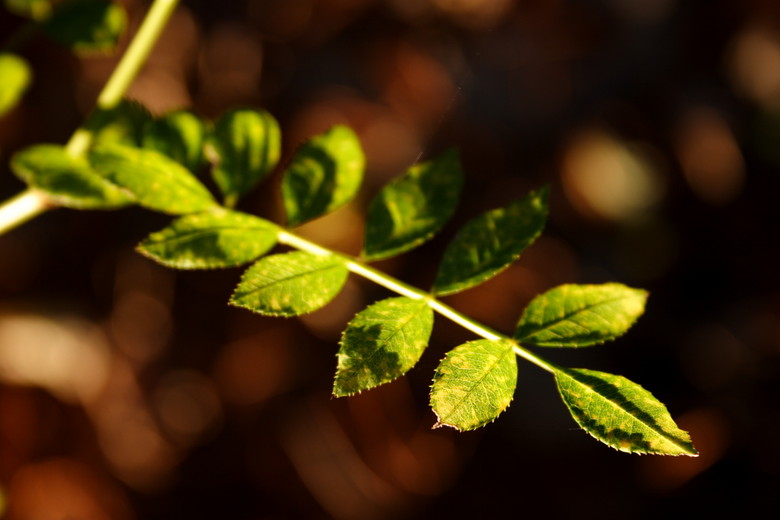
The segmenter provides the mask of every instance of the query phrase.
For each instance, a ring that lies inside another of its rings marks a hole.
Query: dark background
[[[329,397],[340,331],[353,315],[388,292],[354,276],[334,303],[304,319],[268,319],[224,305],[242,270],[173,273],[134,253],[134,245],[170,219],[135,208],[112,212],[51,211],[0,238],[0,486],[11,518],[232,518],[490,518],[504,515],[557,518],[647,518],[661,514],[746,515],[774,509],[780,474],[780,292],[777,282],[777,199],[780,177],[780,4],[770,1],[595,0],[591,1],[361,0],[259,0],[218,2],[184,1],[129,95],[159,114],[183,106],[210,120],[236,106],[264,107],[277,117],[283,130],[284,162],[304,139],[337,123],[350,124],[360,136],[368,158],[365,184],[355,203],[301,229],[306,236],[353,255],[360,251],[364,210],[383,184],[415,162],[457,146],[467,175],[463,198],[453,222],[433,242],[378,266],[408,283],[429,287],[445,244],[464,221],[547,183],[552,187],[550,219],[545,234],[511,268],[486,284],[444,300],[494,329],[509,332],[532,297],[558,284],[616,281],[650,290],[647,312],[626,336],[602,347],[540,352],[556,363],[622,374],[654,393],[693,439],[702,456],[694,459],[634,456],[614,451],[580,431],[560,401],[549,375],[521,360],[514,404],[493,424],[470,434],[438,429],[426,398],[434,368],[447,350],[474,337],[438,316],[430,347],[417,367],[400,380],[352,398]],[[1,192],[7,198],[24,189],[6,167],[12,152],[38,142],[64,143],[89,111],[117,57],[78,58],[40,37],[23,49],[36,77],[21,106],[0,120]],[[241,203],[243,209],[280,221],[279,172]],[[146,4],[127,0],[133,29],[140,22]],[[9,36],[22,21],[2,12],[0,30]]]

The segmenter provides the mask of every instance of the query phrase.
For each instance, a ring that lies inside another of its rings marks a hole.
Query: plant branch
[[[94,131],[93,125],[97,115],[116,106],[121,100],[142,67],[174,10],[180,0],[155,0],[125,53],[98,97],[95,110],[83,125],[76,130],[66,145],[67,152],[74,157],[81,157],[86,153],[92,143]],[[58,207],[45,194],[34,189],[29,189],[0,204],[0,235],[48,210]]]
[[[325,255],[334,256],[343,260],[348,270],[403,296],[415,299],[425,300],[428,306],[441,315],[482,337],[491,340],[505,340],[514,344],[513,351],[519,356],[553,374],[557,371],[554,366],[521,346],[512,338],[494,331],[486,327],[437,299],[432,295],[405,283],[385,273],[367,265],[352,257],[338,253],[307,240],[283,228],[277,226],[277,238],[280,243],[317,255]]]

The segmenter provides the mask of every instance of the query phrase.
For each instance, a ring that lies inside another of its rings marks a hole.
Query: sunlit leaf
[[[41,20],[47,17],[50,13],[52,9],[51,0],[4,0],[5,7],[12,13],[35,20]]]
[[[268,221],[246,214],[226,211],[213,211],[205,213],[187,215],[178,219],[165,229],[152,234],[138,246],[138,250],[145,255],[167,266],[180,269],[205,269],[237,266],[252,261],[270,250],[276,243],[276,227]]]
[[[677,427],[664,405],[649,392],[640,386],[621,376],[584,369],[569,369],[561,368],[556,370],[555,379],[562,398],[577,423],[587,432],[600,441],[618,450],[631,453],[697,456],[696,451],[687,433]]]
[[[200,212],[216,207],[216,203],[206,188],[185,168],[171,159],[155,151],[145,150],[119,145],[105,145],[92,149],[89,158],[93,167],[111,182],[127,189],[135,196],[139,205],[158,211],[170,214],[182,214]]]
[[[502,271],[518,258],[522,251],[532,243],[541,233],[546,221],[548,188],[542,188],[505,207],[490,211],[466,223],[446,250],[437,274],[433,289],[434,294],[441,295],[456,293],[479,284]]]
[[[81,54],[106,53],[114,50],[126,26],[126,15],[124,9],[119,5],[111,2],[98,0],[76,0],[59,5],[50,17],[46,19],[42,26],[45,33],[57,42],[67,45],[75,52]]]
[[[11,168],[18,177],[29,185],[47,193],[50,199],[61,206],[80,209],[110,209],[124,206],[134,202],[131,194],[106,180],[92,169],[86,159],[72,157],[66,153],[63,147],[56,145],[36,145],[14,154],[10,164]]]
[[[143,148],[155,150],[178,162],[194,173],[204,162],[204,144],[206,136],[206,127],[199,117],[188,111],[181,110],[169,113],[162,117],[151,120],[145,126],[142,140]]]
[[[475,429],[492,421],[509,406],[515,390],[517,379],[517,365],[512,343],[507,341],[483,339],[469,342],[459,346],[447,353],[437,369],[434,379],[430,398],[432,407],[438,418],[437,426],[450,426],[462,431]]]
[[[213,148],[215,165],[212,174],[215,182],[224,196],[228,205],[233,205],[237,199],[251,189],[274,169],[279,160],[281,152],[281,133],[277,122],[268,112],[248,109],[236,109],[223,114],[215,124],[211,144]]]
[[[336,126],[326,132],[313,138],[300,147],[284,175],[282,186],[283,200],[289,226],[296,226],[306,221],[335,210],[350,201],[356,193],[362,180],[365,158],[358,139],[352,130],[344,126]]]
[[[386,186],[372,202],[369,208],[363,257],[370,261],[389,257],[412,249],[430,239],[452,215],[457,204],[462,184],[462,174],[457,154],[453,149],[432,161],[413,166],[407,173]]]
[[[88,127],[93,136],[94,145],[105,144],[122,144],[130,146],[142,146],[144,130],[152,119],[151,113],[140,103],[132,100],[123,100],[116,106],[108,110],[102,109],[97,110],[88,120]]]
[[[341,258],[329,255],[322,256],[297,251],[265,257],[253,264],[244,274],[230,301],[232,305],[245,308],[261,314],[273,316],[294,316],[312,312],[322,307],[338,294],[347,279],[348,271]]]
[[[518,324],[514,337],[524,343],[552,347],[580,347],[598,344],[615,338],[625,333],[643,313],[647,295],[646,291],[635,289],[616,283],[610,283],[601,285],[561,285],[537,297],[528,305]]]
[[[349,395],[372,388],[400,377],[416,364],[427,345],[433,327],[433,311],[424,300],[399,297],[383,300],[370,306],[358,314],[351,320],[343,334],[338,355],[338,367],[334,384],[333,395],[340,396]]]
[[[0,53],[0,117],[16,105],[29,85],[32,74],[29,66],[24,59],[16,55],[8,53]]]

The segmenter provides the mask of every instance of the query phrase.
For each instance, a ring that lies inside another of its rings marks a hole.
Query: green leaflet
[[[126,26],[126,15],[124,10],[121,6],[107,1],[97,0],[76,0],[64,4],[55,9],[52,15],[46,19],[42,26],[45,33],[57,42],[67,45],[75,52],[79,54],[107,53],[114,50]]]
[[[341,207],[353,198],[362,180],[365,158],[358,139],[352,130],[344,126],[336,126],[328,131],[313,138],[300,147],[284,175],[282,185],[283,200],[289,226],[293,227]]]
[[[191,173],[178,163],[155,151],[138,149],[120,145],[103,145],[93,149],[89,156],[92,166],[102,175],[113,183],[126,188],[135,195],[138,204],[147,208],[169,214],[181,214],[201,212],[216,207],[216,203],[208,191]]]
[[[492,421],[509,406],[515,390],[517,378],[517,365],[512,343],[508,341],[482,339],[466,343],[451,350],[441,362],[434,377],[430,399],[431,405],[438,418],[436,427],[450,426],[462,431],[475,429]]]
[[[679,429],[670,416],[665,406],[649,392],[640,386],[621,376],[584,369],[571,369],[559,368],[555,373],[555,379],[562,398],[577,423],[594,438],[616,449],[624,452],[669,455],[698,455],[687,433]]]
[[[15,14],[35,20],[41,20],[47,17],[50,13],[52,8],[50,0],[5,0],[4,3],[7,9]]]
[[[6,53],[0,53],[0,116],[2,116],[16,105],[29,85],[32,74],[29,66],[24,59],[14,54]]]
[[[356,315],[350,322],[343,334],[338,355],[338,366],[335,379],[333,394],[339,397],[357,393],[391,381],[404,374],[416,364],[428,344],[433,324],[433,312],[425,300],[397,297],[383,300],[370,306]]]
[[[522,251],[532,243],[541,233],[547,217],[547,209],[548,187],[532,192],[527,196],[504,207],[490,211],[466,223],[446,249],[434,283],[433,293],[437,295],[453,294],[477,285],[502,271],[518,258]]]
[[[130,146],[140,146],[143,142],[144,130],[152,119],[151,115],[141,103],[124,99],[117,106],[108,110],[102,109],[97,110],[87,121],[88,128],[93,134],[93,144],[122,144]]]
[[[535,298],[525,310],[517,326],[514,337],[523,343],[549,347],[580,347],[598,344],[615,338],[625,333],[643,313],[648,292],[614,283],[599,285],[561,285]]]
[[[70,157],[61,145],[34,145],[13,155],[10,165],[16,176],[29,185],[47,193],[51,199],[59,205],[77,209],[113,209],[131,204],[134,200],[131,194],[107,181],[92,169],[86,159]]]
[[[176,220],[168,227],[151,235],[138,246],[138,250],[145,255],[169,267],[181,269],[199,269],[220,268],[236,266],[252,261],[270,250],[276,244],[276,227],[268,221],[246,214],[226,211],[214,211],[205,213],[187,215]]]
[[[338,294],[347,279],[348,271],[341,258],[330,255],[321,256],[299,251],[264,257],[251,266],[244,274],[230,301],[232,305],[245,308],[264,315],[275,316],[294,316],[312,312],[322,307]]]
[[[226,205],[233,206],[238,198],[250,190],[274,169],[280,159],[281,149],[281,133],[277,122],[268,112],[248,109],[236,109],[223,114],[215,124],[211,144],[213,148],[215,166],[212,173],[215,182],[225,197]]]
[[[452,150],[434,160],[414,166],[404,175],[387,185],[372,202],[369,208],[363,256],[368,260],[379,260],[407,251],[429,240],[444,224],[452,216],[458,201],[462,184],[462,173],[456,151]]]
[[[161,117],[148,121],[143,131],[142,144],[145,149],[155,150],[180,163],[192,172],[196,172],[204,162],[204,144],[206,136],[206,130],[205,126],[199,117],[188,111],[182,110],[172,112]]]

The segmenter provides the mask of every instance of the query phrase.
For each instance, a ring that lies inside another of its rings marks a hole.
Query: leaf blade
[[[475,286],[500,273],[519,257],[523,250],[536,240],[541,233],[547,217],[547,200],[549,191],[546,187],[532,192],[527,196],[504,207],[487,212],[466,223],[446,249],[435,280],[432,292],[439,296],[453,294]]]
[[[563,400],[575,420],[585,431],[598,440],[617,450],[632,453],[698,456],[687,432],[677,427],[664,405],[649,392],[637,384],[621,376],[585,369],[572,369],[558,368],[555,373],[556,384]]]
[[[185,168],[171,159],[155,151],[138,149],[116,144],[99,146],[90,151],[89,158],[92,165],[97,171],[111,182],[127,189],[135,196],[139,205],[154,210],[169,214],[182,214],[202,212],[216,207],[216,203],[206,188]]]
[[[300,251],[268,256],[253,264],[244,274],[230,301],[231,305],[246,308],[254,312],[269,316],[295,316],[312,312],[324,306],[339,292],[346,281],[348,271],[342,260],[332,255],[315,255]]]
[[[204,146],[206,138],[206,127],[202,120],[193,113],[185,110],[181,110],[168,113],[161,117],[148,121],[143,130],[142,144],[143,148],[154,150],[163,154],[181,164],[192,172],[196,172],[204,162]]]
[[[452,349],[441,362],[435,374],[430,398],[431,405],[438,419],[435,427],[450,426],[462,431],[472,430],[485,425],[493,420],[508,407],[512,400],[517,380],[517,366],[512,343],[508,341],[483,339],[469,342]]]
[[[363,310],[352,319],[343,333],[338,354],[338,366],[334,383],[333,394],[338,397],[354,394],[391,381],[403,375],[417,363],[428,343],[433,325],[433,311],[424,300],[405,297],[397,297],[380,301]]]
[[[137,246],[138,251],[150,258],[166,266],[179,269],[208,269],[232,267],[247,263],[263,255],[275,245],[277,238],[275,225],[262,219],[242,213],[226,211],[215,211],[187,215],[178,219],[163,230],[153,233]]]
[[[517,325],[514,337],[524,343],[547,347],[579,347],[595,345],[617,338],[626,332],[643,313],[647,295],[646,291],[635,289],[616,283],[609,283],[600,285],[581,285],[567,284],[552,289],[534,299],[525,310]]]
[[[415,248],[433,237],[453,214],[458,201],[462,185],[462,173],[456,151],[452,150],[435,159],[413,166],[402,176],[392,181],[374,199],[369,207],[363,255],[369,261],[387,258]]]
[[[0,117],[16,106],[31,82],[32,72],[26,60],[14,54],[8,53],[0,53]]]
[[[309,140],[300,147],[284,174],[282,182],[283,201],[288,221],[288,226],[293,227],[332,211],[344,205],[354,197],[362,181],[365,158],[356,134],[347,127],[338,125],[325,132]]]
[[[277,165],[281,155],[281,134],[277,120],[266,111],[246,109],[236,109],[225,113],[215,123],[210,143],[213,154],[212,160],[215,165],[212,171],[212,177],[230,206],[242,195],[246,193],[267,176]]]
[[[71,157],[62,146],[43,144],[30,147],[18,152],[12,157],[10,165],[15,175],[27,184],[44,192],[58,205],[75,209],[116,209],[133,203],[134,199],[130,193],[109,182],[92,169],[85,159]]]
[[[108,53],[114,50],[126,26],[126,14],[123,8],[115,3],[99,0],[79,0],[66,3],[55,9],[51,16],[44,21],[42,28],[47,35],[59,43],[69,46],[76,54],[85,55],[99,53]]]

